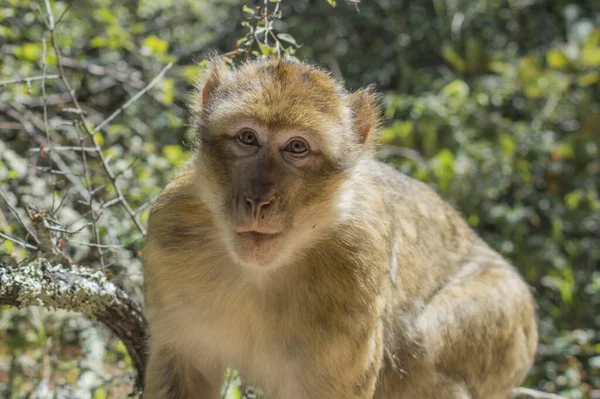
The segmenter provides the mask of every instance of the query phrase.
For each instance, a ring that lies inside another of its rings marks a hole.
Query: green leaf
[[[168,145],[163,148],[163,155],[172,165],[179,166],[183,163],[183,152],[181,146],[177,145]]]
[[[259,46],[262,55],[268,56],[273,55],[274,55],[277,53],[275,49],[272,47],[260,42],[257,42]]]
[[[442,55],[445,60],[449,63],[456,69],[462,72],[466,71],[467,67],[466,63],[462,57],[457,53],[451,45],[447,44],[442,46]]]
[[[102,133],[100,132],[98,132],[93,135],[93,137],[95,142],[98,146],[102,146],[104,143],[104,137]]]
[[[572,270],[571,268],[566,268],[562,270],[565,275],[560,282],[559,288],[561,297],[564,303],[571,304],[573,300],[573,294],[575,287],[575,283]]]
[[[168,42],[159,38],[154,35],[150,35],[144,39],[142,44],[144,48],[148,49],[151,54],[165,54],[168,49]]]
[[[7,174],[7,178],[10,179],[15,179],[19,178],[20,175],[18,171],[16,170],[9,170]]]
[[[409,120],[406,121],[395,121],[393,125],[389,128],[383,129],[382,136],[382,141],[388,143],[393,141],[397,139],[401,139],[405,145],[408,144],[413,144],[405,141],[412,135],[414,127],[414,123]]]
[[[519,79],[525,82],[528,82],[532,80],[538,79],[541,73],[541,69],[539,60],[533,56],[527,56],[522,59],[519,66],[518,75]]]
[[[173,103],[175,90],[174,86],[174,82],[173,79],[168,78],[164,78],[160,83],[160,87],[162,92],[162,102],[166,105],[170,105]]]
[[[334,0],[327,0],[330,5],[335,8],[337,5],[336,1]]]
[[[106,37],[100,36],[96,36],[90,40],[90,45],[93,47],[106,47],[108,43],[108,39]]]
[[[473,214],[468,217],[468,221],[471,227],[477,227],[479,224],[480,220],[478,215],[474,214]]]
[[[468,96],[470,91],[467,83],[460,79],[457,79],[445,86],[442,90],[443,94],[449,97],[454,96],[458,96],[464,98]]]
[[[300,45],[296,42],[295,38],[291,35],[286,33],[279,33],[276,37],[282,41],[289,43],[295,46],[296,47],[300,47]]]
[[[573,147],[568,143],[558,143],[553,146],[553,147],[551,155],[553,160],[569,159],[573,157],[574,156]]]
[[[22,59],[30,61],[37,61],[41,56],[43,49],[41,44],[35,43],[27,43],[22,46],[15,49],[14,53],[16,57]]]
[[[145,27],[144,23],[139,22],[134,24],[133,24],[130,29],[130,32],[133,33],[140,33],[144,32],[145,28]]]
[[[108,398],[108,394],[105,388],[101,387],[98,387],[94,392],[93,399],[104,399]]]
[[[584,66],[588,66],[593,67],[600,66],[600,47],[584,47],[581,54],[581,62]]]
[[[100,9],[99,9],[94,12],[94,16],[97,21],[103,22],[109,24],[114,24],[118,23],[118,19],[116,15],[110,10],[106,8],[102,8]]]
[[[594,71],[583,75],[578,78],[578,84],[581,86],[589,86],[594,84],[600,81],[600,73],[596,71]]]
[[[433,173],[437,176],[439,180],[440,188],[444,192],[448,190],[450,183],[454,176],[454,169],[455,161],[454,154],[448,149],[441,149],[436,156],[433,163]]]
[[[511,136],[507,134],[503,134],[500,138],[500,142],[502,150],[503,156],[508,158],[512,158],[514,154],[516,149],[516,145],[515,142]]]
[[[131,366],[132,362],[131,358],[126,347],[122,341],[118,341],[115,347],[115,351],[120,354],[123,358],[125,363],[129,366]]]
[[[197,80],[196,79],[202,70],[202,66],[194,64],[190,65],[188,65],[183,68],[183,74],[188,82],[189,83],[193,83]]]
[[[551,49],[546,55],[547,64],[551,68],[557,69],[561,69],[565,68],[568,64],[568,59],[562,51],[558,49]]]
[[[579,190],[575,190],[565,195],[564,200],[567,207],[572,210],[578,208],[582,198],[583,198],[583,193]]]
[[[255,14],[255,11],[251,8],[246,5],[245,4],[242,8],[242,11],[252,15]]]
[[[14,250],[14,246],[13,242],[6,240],[2,243],[2,246],[4,250],[7,254],[12,254]]]

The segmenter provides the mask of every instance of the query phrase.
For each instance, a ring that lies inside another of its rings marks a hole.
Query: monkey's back
[[[373,201],[372,196],[379,192],[390,224],[389,267],[390,305],[386,313],[386,360],[376,398],[505,398],[513,387],[521,382],[532,364],[537,342],[534,301],[528,287],[513,266],[478,237],[463,220],[462,216],[427,186],[378,161],[367,160],[364,179],[371,182],[373,190],[363,190],[362,201]],[[438,391],[441,385],[447,387],[446,393]]]

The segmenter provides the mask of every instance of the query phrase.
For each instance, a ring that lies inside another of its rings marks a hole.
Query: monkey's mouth
[[[237,233],[240,238],[251,241],[257,244],[263,243],[264,242],[273,240],[281,235],[281,233],[265,233],[257,231],[247,231],[245,232],[239,232]]]

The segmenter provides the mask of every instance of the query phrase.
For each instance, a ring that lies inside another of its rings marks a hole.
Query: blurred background
[[[35,245],[26,210],[29,203],[47,211],[54,243],[79,264],[104,271],[111,280],[142,301],[140,253],[149,204],[190,156],[186,98],[207,56],[221,53],[234,64],[249,58],[279,54],[323,65],[351,89],[374,83],[384,95],[385,121],[378,157],[428,184],[463,213],[471,226],[494,248],[516,264],[535,292],[539,310],[540,345],[536,364],[524,385],[574,398],[600,399],[600,1],[532,0],[385,0],[361,1],[299,0],[275,2],[184,0],[102,0],[54,1],[0,0],[0,234],[0,261],[11,265],[28,263]],[[121,398],[132,390],[132,363],[124,346],[104,326],[64,310],[50,311],[35,307],[18,310],[4,306],[0,310],[0,398]],[[241,398],[238,375],[229,374],[228,398]],[[61,77],[65,77],[79,102],[75,104]],[[90,123],[89,131],[82,128],[80,114]]]

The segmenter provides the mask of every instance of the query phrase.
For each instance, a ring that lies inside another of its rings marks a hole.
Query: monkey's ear
[[[213,57],[209,64],[199,78],[196,84],[196,86],[201,93],[201,103],[202,109],[205,109],[213,97],[217,88],[219,87],[228,71],[220,57]]]
[[[353,112],[354,124],[355,130],[359,137],[360,143],[372,142],[376,140],[376,131],[380,122],[380,97],[376,92],[374,86],[369,86],[350,95],[350,106]]]

